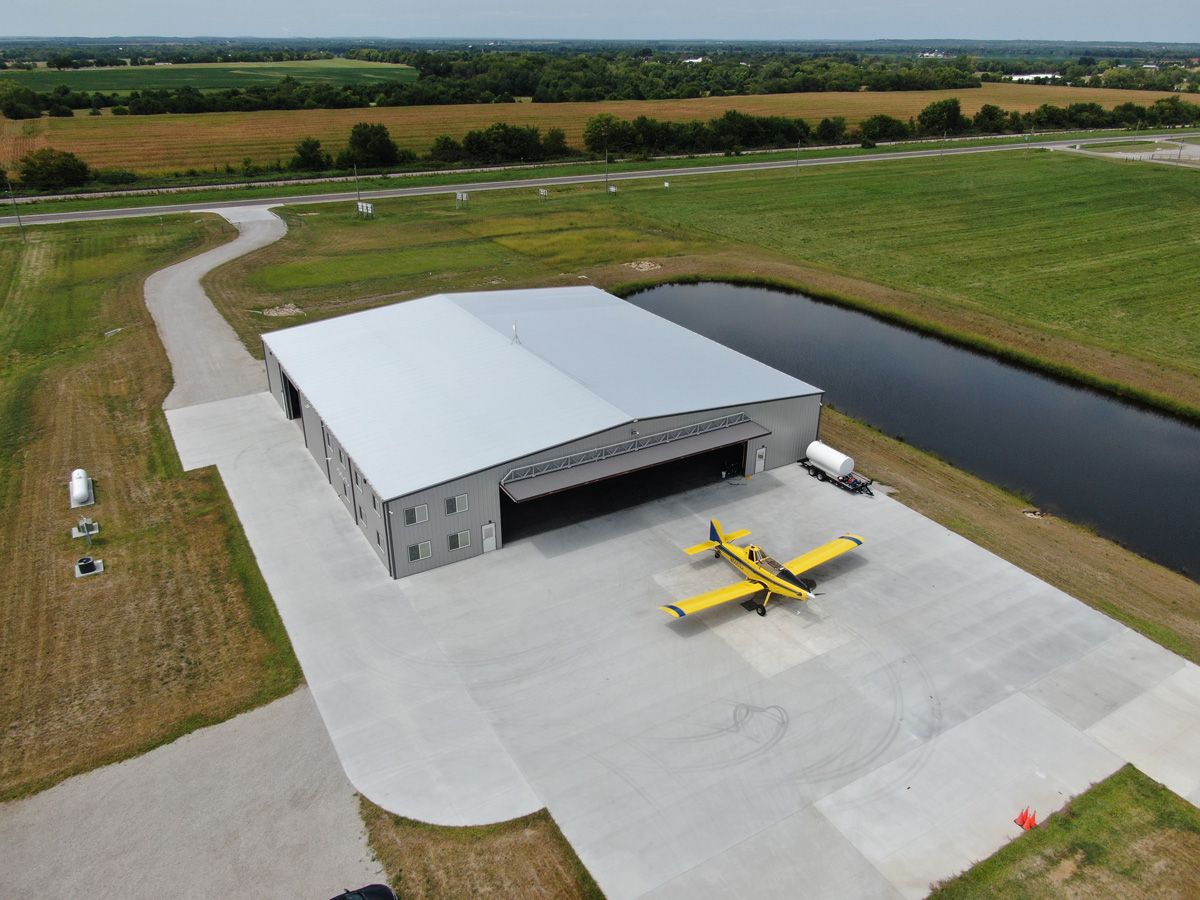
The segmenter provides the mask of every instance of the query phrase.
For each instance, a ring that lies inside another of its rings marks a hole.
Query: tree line
[[[8,118],[30,118],[41,114],[70,115],[72,110],[112,108],[115,113],[133,115],[381,106],[445,105],[508,102],[527,96],[534,102],[586,102],[608,100],[675,99],[734,95],[837,91],[899,91],[979,87],[980,79],[969,70],[969,60],[937,63],[849,55],[820,57],[762,52],[688,58],[678,53],[609,52],[560,54],[531,52],[475,53],[464,51],[369,50],[349,50],[346,57],[414,66],[420,76],[416,82],[378,81],[339,85],[300,82],[290,76],[273,85],[203,91],[187,86],[171,89],[131,91],[127,94],[75,91],[65,84],[43,93],[22,88],[19,102],[10,102],[0,109]]]
[[[814,127],[800,118],[751,116],[732,110],[708,121],[665,122],[644,116],[624,121],[606,113],[590,118],[584,128],[584,147],[593,154],[646,155],[723,152],[811,145],[858,143],[870,146],[883,141],[900,141],[911,138],[1014,133],[1018,134],[1036,131],[1178,126],[1200,124],[1200,106],[1174,96],[1143,106],[1128,102],[1108,111],[1097,103],[1078,103],[1063,107],[1046,104],[1031,112],[1008,111],[987,103],[972,117],[964,115],[957,97],[933,102],[908,121],[881,114],[870,116],[851,128],[843,117],[824,118]]]
[[[352,127],[347,144],[335,154],[313,136],[300,140],[290,161],[276,163],[273,170],[313,174],[350,171],[377,172],[402,167],[536,163],[579,157],[584,150],[593,155],[636,157],[677,154],[722,153],[804,146],[858,143],[865,146],[914,138],[1112,128],[1175,127],[1200,124],[1200,106],[1173,95],[1143,106],[1127,102],[1108,111],[1093,102],[1061,107],[1046,104],[1031,112],[1008,111],[987,103],[973,116],[966,116],[957,97],[933,102],[908,121],[885,115],[873,115],[850,127],[844,117],[826,117],[814,126],[801,118],[750,115],[732,110],[712,119],[668,122],[642,116],[627,121],[605,113],[589,118],[583,130],[583,151],[569,146],[561,129],[499,123],[467,132],[461,140],[447,135],[438,136],[423,156],[397,145],[384,124],[361,122]],[[94,182],[113,185],[135,183],[139,177],[133,172],[93,170],[72,153],[43,148],[22,158],[17,172],[22,185],[36,190],[61,190]],[[240,174],[249,178],[272,170],[245,159]],[[227,165],[225,174],[234,175],[238,171]]]

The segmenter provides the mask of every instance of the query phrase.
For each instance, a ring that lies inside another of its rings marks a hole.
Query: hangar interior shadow
[[[588,519],[602,516],[720,481],[724,470],[727,477],[739,477],[743,472],[745,444],[736,444],[521,503],[515,503],[501,490],[501,516],[503,539],[506,544],[531,537]]]

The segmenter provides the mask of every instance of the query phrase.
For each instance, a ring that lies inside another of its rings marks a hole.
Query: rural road
[[[412,187],[402,187],[360,192],[365,200],[452,194],[460,191],[473,192],[616,182],[654,178],[670,179],[690,176],[854,164],[955,155],[992,153],[1033,149],[1067,149],[1079,143],[1078,139],[893,152],[855,156],[745,163],[718,164],[707,166],[653,169],[605,174],[588,174]],[[221,210],[239,207],[281,206],[354,201],[359,195],[353,190],[310,195],[234,200],[215,198],[212,202],[171,204],[115,209],[21,215],[21,221],[27,225],[110,219]],[[17,225],[16,216],[0,217],[0,227]],[[1144,138],[1163,136],[1147,134]]]

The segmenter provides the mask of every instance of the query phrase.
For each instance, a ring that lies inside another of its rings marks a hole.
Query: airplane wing
[[[729,602],[742,599],[763,591],[763,586],[755,582],[746,580],[685,599],[674,604],[658,607],[663,611],[677,618],[681,618],[696,612]]]
[[[860,536],[847,534],[819,547],[809,551],[785,563],[783,569],[795,577],[856,548],[862,544],[863,540]]]

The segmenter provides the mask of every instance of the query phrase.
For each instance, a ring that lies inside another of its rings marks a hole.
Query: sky
[[[69,36],[131,35],[305,37],[456,37],[642,39],[758,39],[779,40],[917,38],[1018,39],[1124,41],[1200,41],[1200,3],[1195,0],[919,0],[913,2],[785,0],[659,0],[653,3],[625,0],[586,3],[549,0],[425,0],[356,0],[348,4],[295,0],[5,0],[0,35]]]

